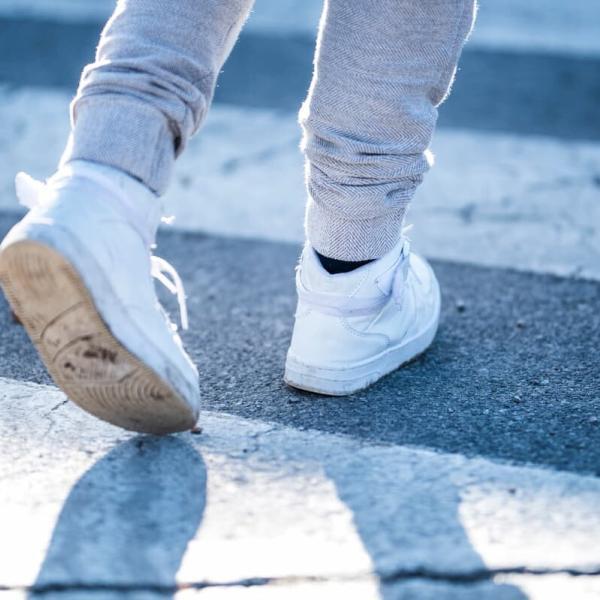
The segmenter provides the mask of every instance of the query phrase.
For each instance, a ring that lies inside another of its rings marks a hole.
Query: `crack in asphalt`
[[[591,569],[575,568],[540,569],[527,567],[509,567],[494,569],[478,569],[462,573],[421,569],[397,570],[387,574],[369,573],[360,573],[353,576],[338,576],[334,575],[271,577],[259,577],[220,582],[205,581],[171,584],[88,583],[53,583],[35,584],[31,586],[10,586],[0,585],[0,592],[17,591],[39,594],[70,592],[151,592],[167,594],[173,594],[186,590],[199,590],[210,588],[253,587],[272,585],[285,585],[307,583],[350,582],[376,578],[380,584],[391,584],[413,580],[421,580],[445,583],[452,585],[459,584],[467,585],[488,581],[499,575],[525,575],[541,577],[545,576],[564,575],[575,577],[591,577],[600,576],[600,567]]]
[[[409,570],[399,570],[386,574],[379,575],[380,581],[384,583],[392,583],[404,580],[417,579],[451,583],[477,583],[492,579],[499,575],[518,575],[541,576],[564,575],[577,577],[590,576],[600,576],[600,567],[587,569],[583,568],[562,568],[552,569],[524,567],[511,567],[491,569],[482,568],[460,573],[455,573],[443,571],[432,571],[423,569]]]
[[[46,437],[50,434],[53,429],[55,425],[55,420],[54,422],[53,414],[69,402],[69,398],[65,398],[56,404],[45,413],[43,414],[43,418],[49,421],[48,426],[43,436]]]
[[[50,417],[51,413],[52,413],[56,411],[69,402],[69,398],[65,398],[65,399],[61,401],[51,408],[44,416],[46,417]]]

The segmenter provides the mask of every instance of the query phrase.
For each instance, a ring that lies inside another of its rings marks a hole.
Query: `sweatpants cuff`
[[[73,112],[73,129],[66,149],[61,159],[61,164],[76,160],[88,160],[111,166],[122,170],[139,180],[157,194],[164,194],[169,181],[175,158],[174,141],[165,116],[158,110],[143,102],[120,95],[102,94],[77,99]]]
[[[398,210],[381,217],[366,219],[354,219],[350,220],[342,218],[337,214],[330,213],[313,200],[309,199],[307,206],[305,227],[308,241],[316,251],[325,256],[339,260],[352,261],[360,261],[380,258],[395,247],[400,238],[404,218],[405,210]]]

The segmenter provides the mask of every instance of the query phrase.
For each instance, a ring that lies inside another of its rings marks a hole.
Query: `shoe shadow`
[[[113,594],[141,591],[157,588],[168,598],[170,590],[175,590],[175,578],[188,544],[195,534],[202,519],[206,500],[206,469],[200,454],[190,445],[175,437],[161,438],[139,436],[116,447],[87,471],[71,490],[57,521],[45,557],[29,597],[36,598],[54,591],[72,590],[84,597],[93,592]]]
[[[76,598],[149,597],[154,590],[161,598],[176,597],[176,577],[190,541],[195,537],[204,515],[207,495],[207,476],[201,445],[185,442],[176,437],[158,438],[139,436],[114,448],[86,472],[74,486],[64,504],[51,537],[45,558],[28,598],[55,597],[68,590]],[[444,459],[421,458],[402,449],[362,449],[353,454],[344,447],[330,454],[328,444],[308,451],[305,461],[334,484],[337,497],[352,513],[354,530],[371,558],[381,600],[397,600],[454,597],[463,600],[524,600],[527,596],[515,586],[495,582],[490,578],[468,583],[452,581],[452,573],[485,572],[485,566],[461,522],[459,493],[448,477]],[[289,485],[290,479],[281,477],[281,456],[289,456],[293,467],[309,445],[301,432],[291,435],[287,432],[274,442],[276,450],[276,485]],[[305,518],[306,507],[299,503],[267,506],[268,514],[261,511],[261,502],[257,501],[257,520],[272,524],[272,511],[299,511],[298,520]],[[256,456],[263,477],[273,466],[273,449],[267,449],[263,457]],[[285,554],[287,541],[285,536],[271,551]],[[248,477],[253,478],[253,467],[248,466]],[[222,448],[225,455],[232,449]]]
[[[445,467],[439,458],[439,464],[431,464],[431,459],[422,460],[416,455],[408,458],[396,457],[396,462],[383,452],[358,455],[347,461],[324,462],[325,473],[335,485],[338,497],[351,512],[355,529],[372,562],[381,600],[398,600],[440,598],[459,598],[463,600],[525,600],[529,597],[516,585],[495,581],[470,539],[460,516],[460,492],[444,473]]]

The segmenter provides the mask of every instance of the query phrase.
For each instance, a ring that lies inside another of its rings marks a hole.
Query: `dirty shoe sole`
[[[163,434],[187,430],[195,426],[196,418],[193,411],[174,389],[165,382],[151,369],[134,356],[114,337],[99,314],[89,293],[77,272],[63,256],[48,246],[35,241],[23,240],[12,244],[0,253],[0,283],[14,312],[25,328],[56,384],[81,408],[101,419],[126,429],[144,433]]]

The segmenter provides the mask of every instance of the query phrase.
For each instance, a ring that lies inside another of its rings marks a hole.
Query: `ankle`
[[[374,259],[358,261],[345,261],[325,256],[314,250],[323,268],[331,275],[347,273],[372,262]]]

